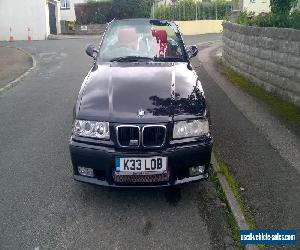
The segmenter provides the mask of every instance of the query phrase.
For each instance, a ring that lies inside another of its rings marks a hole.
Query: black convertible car
[[[82,84],[74,110],[74,121],[72,134],[69,147],[74,171],[74,180],[105,186],[117,186],[124,187],[145,186],[149,187],[160,186],[170,186],[195,181],[208,179],[212,147],[212,138],[210,133],[204,94],[201,84],[196,73],[192,67],[190,59],[198,54],[197,47],[193,46],[186,48],[180,33],[175,23],[167,21],[150,19],[129,19],[127,20],[113,20],[108,25],[99,47],[94,47],[90,44],[86,49],[86,53],[94,59],[94,64]]]

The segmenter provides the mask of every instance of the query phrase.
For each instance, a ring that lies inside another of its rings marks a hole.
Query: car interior
[[[131,51],[137,51],[140,53],[153,55],[156,57],[172,57],[179,58],[181,53],[178,50],[178,46],[176,41],[170,36],[168,37],[167,31],[163,29],[150,29],[149,33],[142,32],[138,32],[135,27],[122,27],[117,30],[117,34],[113,40],[113,42],[110,47],[110,49],[105,51],[108,55],[108,53],[112,55],[121,52],[122,50]]]

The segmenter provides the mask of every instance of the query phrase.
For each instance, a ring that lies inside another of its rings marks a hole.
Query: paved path
[[[30,56],[22,51],[15,48],[3,47],[0,46],[0,88],[5,86],[8,83],[14,80],[24,73],[25,72],[32,67],[33,64],[32,59]]]
[[[217,249],[232,248],[232,241],[222,205],[216,196],[216,192],[211,182],[192,184],[170,190],[161,189],[151,190],[126,190],[106,189],[73,182],[68,146],[71,130],[73,106],[82,81],[93,61],[85,55],[84,48],[87,43],[98,44],[98,40],[88,38],[50,41],[18,42],[10,44],[27,49],[34,55],[37,61],[37,67],[18,85],[0,95],[0,172],[1,191],[0,196],[0,249],[33,249],[37,247],[44,249],[156,249]],[[194,43],[186,38],[187,44]]]
[[[245,200],[253,214],[257,227],[263,229],[282,229],[295,228],[300,231],[300,151],[300,138],[287,128],[284,123],[275,117],[270,108],[260,101],[248,95],[230,83],[216,70],[215,54],[222,49],[220,43],[200,51],[198,58],[201,62],[197,69],[206,94],[210,112],[214,138],[214,149],[227,165],[231,174],[235,177],[239,186],[245,189],[239,193]]]

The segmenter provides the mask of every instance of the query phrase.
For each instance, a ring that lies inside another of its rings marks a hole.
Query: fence
[[[221,20],[226,19],[229,17],[232,10],[232,2],[221,2],[217,1],[211,2],[203,2],[191,1],[185,0],[187,1],[180,1],[176,3],[164,5],[154,4],[152,8],[152,17],[155,18],[173,20],[181,21],[198,20]]]

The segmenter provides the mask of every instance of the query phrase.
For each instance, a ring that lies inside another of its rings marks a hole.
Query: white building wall
[[[58,0],[56,3],[56,10],[55,14],[56,16],[56,20],[57,34],[61,34],[61,23],[60,25],[61,16],[60,3]],[[49,12],[48,15],[49,17]],[[50,25],[49,28],[50,30]]]
[[[61,9],[60,13],[61,17],[61,20],[70,21],[74,21],[76,20],[74,4],[79,3],[84,3],[88,1],[84,0],[69,0],[70,2],[70,8],[68,9]]]
[[[44,9],[45,9],[45,34],[46,38],[42,39],[40,39],[41,40],[47,39],[47,38],[50,33],[49,17],[49,10],[48,5],[49,4],[45,4]],[[45,0],[45,3],[48,1],[46,0]],[[34,41],[35,39],[32,38]],[[40,40],[39,39],[37,39],[36,40]],[[40,0],[43,1],[44,1],[44,0]]]
[[[27,28],[30,28],[30,34],[33,40],[42,40],[46,39],[49,34],[49,20],[48,7],[45,0],[20,0],[16,1],[8,0],[0,0],[0,40],[9,40],[10,34],[10,26],[12,29],[12,33],[15,40],[27,40],[28,34]]]
[[[167,5],[172,4],[172,1],[170,0],[157,0],[156,2],[160,5]]]
[[[248,12],[255,12],[255,14],[258,14],[263,12],[266,13],[270,12],[270,0],[244,0],[243,5],[243,10],[246,10]]]
[[[156,0],[156,4],[161,5],[167,5],[172,4],[174,3],[170,0]],[[194,0],[195,2],[199,2],[200,3],[204,1],[202,0]],[[227,1],[233,1],[231,0],[224,0]],[[218,1],[216,0],[210,0],[213,1]],[[178,1],[179,0],[175,1],[178,2]]]

